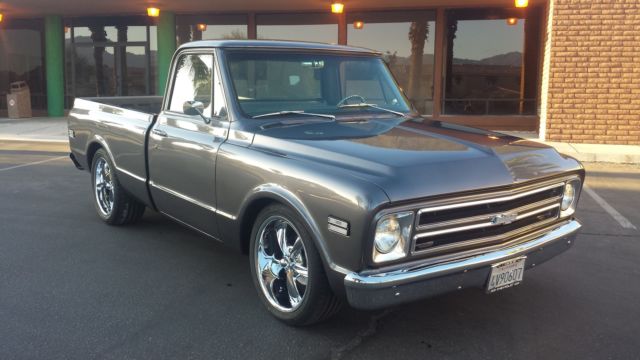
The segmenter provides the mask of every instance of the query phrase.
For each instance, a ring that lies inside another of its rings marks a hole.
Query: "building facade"
[[[345,10],[340,14],[330,13],[330,1],[311,0],[303,3],[281,0],[269,3],[254,1],[237,3],[193,0],[171,3],[152,3],[116,0],[103,4],[77,0],[10,0],[0,4],[3,20],[0,24],[0,116],[6,115],[6,92],[13,81],[26,81],[30,87],[34,112],[39,115],[61,116],[72,106],[74,97],[155,95],[163,92],[172,52],[182,43],[202,39],[272,39],[314,41],[366,47],[380,51],[407,96],[424,116],[488,129],[534,131],[547,140],[591,143],[640,144],[640,0],[531,0],[526,8],[515,8],[513,0],[399,1],[390,4],[380,1],[344,0]],[[145,16],[146,7],[153,5],[160,9],[160,17]]]

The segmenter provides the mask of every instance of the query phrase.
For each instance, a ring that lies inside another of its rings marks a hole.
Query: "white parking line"
[[[611,216],[624,228],[637,230],[636,226],[633,224],[625,217],[621,214],[593,190],[585,185],[583,189]]]
[[[22,164],[0,169],[0,172],[14,169],[24,167],[40,164],[44,163],[63,159],[68,158],[65,156],[60,156],[62,157],[57,157],[39,161]]]

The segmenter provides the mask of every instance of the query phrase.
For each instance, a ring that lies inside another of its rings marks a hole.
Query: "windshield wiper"
[[[318,117],[326,118],[330,119],[335,120],[335,116],[329,114],[309,113],[302,110],[290,110],[288,111],[282,111],[270,113],[263,114],[252,116],[253,119],[267,117],[286,115],[304,115]]]
[[[367,103],[358,103],[356,104],[347,104],[336,106],[339,108],[358,108],[367,107],[376,109],[395,114],[396,115],[404,117],[406,116],[404,113],[381,107],[375,104]]]

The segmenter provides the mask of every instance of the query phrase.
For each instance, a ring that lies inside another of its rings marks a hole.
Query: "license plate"
[[[523,278],[526,257],[518,257],[520,258],[513,259],[492,265],[491,271],[487,285],[486,292],[491,293],[518,285],[522,282]]]

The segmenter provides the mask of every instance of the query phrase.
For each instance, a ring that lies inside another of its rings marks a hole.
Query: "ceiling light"
[[[354,29],[362,29],[364,25],[364,22],[360,20],[356,20],[358,21],[354,21],[353,25]]]
[[[202,24],[197,24],[197,29],[202,32],[205,31],[206,31],[207,27],[207,24],[200,23]]]
[[[150,8],[147,8],[147,15],[151,17],[158,17],[160,14],[160,9],[152,7],[148,7]]]
[[[528,5],[528,0],[515,0],[515,7],[520,8],[526,8]]]
[[[506,21],[508,25],[512,26],[517,24],[518,23],[518,19],[514,17],[510,18],[507,18]]]
[[[344,4],[339,2],[333,2],[331,5],[331,12],[334,13],[340,14],[343,13],[344,9]]]

